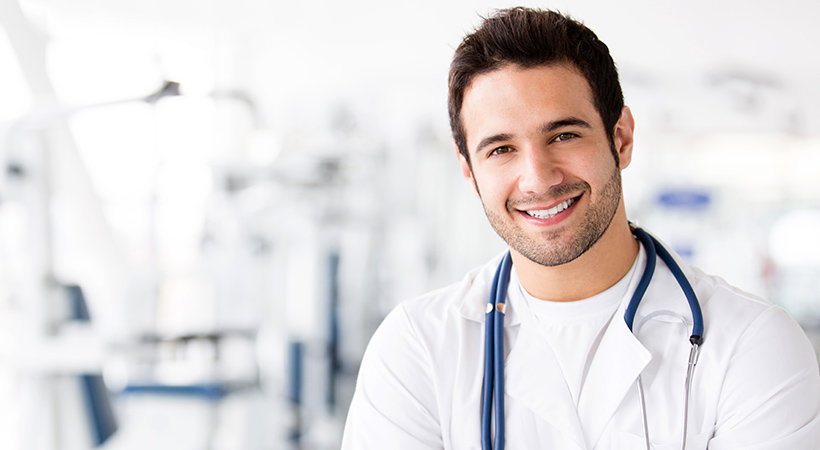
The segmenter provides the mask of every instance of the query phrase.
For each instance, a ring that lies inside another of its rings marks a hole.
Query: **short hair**
[[[578,69],[587,81],[591,89],[594,105],[602,119],[610,144],[614,144],[614,129],[619,119],[624,101],[616,67],[607,47],[590,29],[570,17],[555,11],[517,7],[498,11],[483,21],[479,28],[465,37],[456,50],[451,64],[448,82],[449,86],[448,109],[452,134],[459,152],[470,162],[461,114],[465,91],[476,76],[490,72],[511,64],[524,68],[530,68],[547,65],[567,63]],[[613,147],[613,152],[617,160],[617,153]]]

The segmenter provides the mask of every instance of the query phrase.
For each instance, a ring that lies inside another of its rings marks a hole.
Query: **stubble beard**
[[[510,218],[519,213],[515,206],[517,204],[533,204],[539,202],[537,196],[507,201],[505,216],[490,210],[484,205],[485,213],[491,225],[499,236],[514,250],[537,264],[550,267],[569,263],[582,255],[594,245],[603,235],[611,223],[619,206],[622,191],[620,170],[616,167],[612,175],[603,188],[597,201],[592,200],[585,212],[575,236],[569,236],[570,230],[559,229],[540,233],[536,236],[529,235]],[[554,187],[546,197],[552,199],[563,196],[569,193],[583,191],[585,196],[591,195],[591,187],[586,181]]]

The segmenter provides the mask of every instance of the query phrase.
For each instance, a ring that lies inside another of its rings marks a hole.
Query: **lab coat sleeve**
[[[715,435],[708,445],[709,450],[741,450],[820,449],[820,376],[816,357],[811,345],[797,323],[778,307],[770,307],[754,320],[737,342],[735,350],[732,354],[720,394]]]
[[[404,307],[400,305],[387,316],[371,339],[361,365],[354,395],[346,422],[342,446],[342,450],[397,449],[443,449],[436,403],[435,388],[429,355],[422,344]]]

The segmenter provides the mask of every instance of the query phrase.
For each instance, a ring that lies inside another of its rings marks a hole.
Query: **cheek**
[[[483,178],[478,178],[478,189],[480,196],[485,208],[497,209],[506,209],[506,204],[508,199],[513,196],[513,187],[512,183],[506,182],[502,182],[506,179],[502,177],[497,178],[484,176]]]
[[[613,170],[617,170],[614,159],[611,153],[607,153],[606,155],[587,158],[578,161],[576,165],[576,174],[582,179],[592,185],[601,185],[606,183],[611,178]]]

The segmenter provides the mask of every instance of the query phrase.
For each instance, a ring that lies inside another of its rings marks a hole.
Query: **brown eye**
[[[501,155],[507,153],[511,151],[511,148],[506,146],[502,146],[494,149],[490,152],[489,153],[490,156]]]
[[[568,133],[562,133],[557,136],[554,140],[557,141],[564,141],[569,140],[577,136],[576,134],[567,132]]]

